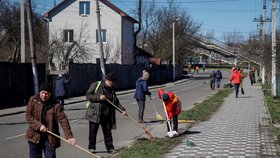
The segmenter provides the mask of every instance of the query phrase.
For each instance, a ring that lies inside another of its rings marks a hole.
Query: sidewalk
[[[165,158],[207,157],[248,157],[264,157],[277,158],[279,148],[275,143],[276,139],[272,134],[270,124],[271,120],[265,105],[263,93],[260,84],[256,84],[252,86],[249,83],[249,76],[243,81],[244,87],[245,95],[239,94],[239,98],[235,98],[235,94],[233,93],[225,99],[225,101],[221,108],[208,120],[200,123],[189,130],[186,136],[182,139],[182,143],[172,149],[169,153],[165,155]],[[195,146],[189,146],[185,143],[189,140],[195,144]]]

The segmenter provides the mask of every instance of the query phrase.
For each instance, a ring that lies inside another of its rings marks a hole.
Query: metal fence
[[[19,64],[6,62],[0,62],[0,95],[0,109],[18,106],[21,106],[26,105],[30,97],[30,96],[34,94],[33,77],[32,68],[30,63]],[[37,64],[38,76],[38,80],[39,84],[46,81],[46,73],[45,64]]]
[[[135,88],[135,83],[137,79],[141,76],[144,69],[150,73],[149,85],[155,85],[162,84],[173,80],[173,75],[172,77],[173,72],[172,65],[157,65],[150,68],[146,68],[142,66],[138,65],[128,65],[110,64],[106,64],[105,69],[107,74],[111,72],[115,73],[117,75],[116,88],[118,90],[122,90],[131,89]],[[85,95],[85,93],[89,87],[92,82],[98,81],[102,79],[101,71],[100,70],[100,66],[96,64],[69,64],[69,74],[72,78],[70,84],[67,84],[66,89],[66,97],[73,97]],[[180,78],[182,74],[182,67],[178,65],[176,71],[177,72],[176,78]],[[57,75],[50,75],[48,78],[54,87]]]
[[[0,109],[26,105],[30,97],[30,96],[34,95],[33,76],[31,65],[30,63],[19,64],[11,63],[0,63],[0,97],[1,95],[0,104]],[[117,74],[117,81],[116,86],[117,90],[131,89],[135,88],[135,83],[138,78],[142,76],[142,72],[145,68],[150,74],[149,85],[155,85],[162,84],[173,80],[173,70],[172,65],[156,65],[150,68],[146,68],[142,66],[136,65],[128,65],[110,64],[106,64],[105,69],[107,73],[113,72]],[[84,96],[91,83],[102,79],[100,68],[100,66],[95,64],[69,64],[69,74],[72,78],[70,84],[66,84],[66,98],[71,97]],[[39,85],[44,82],[48,82],[53,86],[53,90],[55,90],[55,83],[57,75],[46,75],[46,71],[45,64],[37,64],[38,75],[38,79]],[[176,67],[176,78],[180,78],[182,73],[182,67],[178,65]]]

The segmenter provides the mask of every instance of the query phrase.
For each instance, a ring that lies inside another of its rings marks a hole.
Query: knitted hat
[[[40,85],[39,92],[44,91],[46,91],[52,93],[52,87],[47,83],[43,83]]]
[[[117,80],[116,74],[112,73],[108,73],[110,74],[107,74],[105,78],[106,80],[115,81]]]
[[[143,70],[142,78],[145,80],[148,80],[149,78],[149,73],[145,70]]]
[[[171,98],[167,95],[169,94],[163,93],[162,95],[162,99],[164,102],[168,102],[170,99]]]

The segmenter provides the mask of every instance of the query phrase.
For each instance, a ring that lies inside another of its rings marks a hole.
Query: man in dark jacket
[[[216,77],[217,88],[220,88],[220,84],[222,79],[222,72],[219,70],[217,70],[215,75]]]
[[[60,139],[48,134],[47,131],[48,130],[58,135],[59,135],[59,127],[58,122],[59,122],[65,134],[65,136],[69,143],[73,145],[75,144],[75,139],[73,136],[70,125],[68,121],[67,117],[59,104],[55,101],[51,99],[52,91],[52,87],[46,83],[42,83],[39,89],[39,94],[31,97],[26,107],[26,111],[25,113],[26,119],[29,125],[29,127],[26,133],[26,137],[28,141],[29,147],[29,152],[30,158],[42,158],[42,151],[44,151],[44,158],[55,158],[56,156],[55,149],[61,146]]]
[[[89,121],[89,143],[88,148],[90,152],[94,153],[96,149],[96,138],[99,126],[100,125],[101,125],[104,137],[104,142],[108,153],[112,154],[115,153],[113,142],[112,134],[111,130],[116,128],[116,119],[115,108],[108,102],[105,100],[107,99],[122,110],[122,114],[125,115],[127,114],[124,107],[120,104],[115,92],[114,88],[114,84],[116,80],[116,75],[112,73],[106,75],[105,81],[104,79],[101,83],[98,87],[98,82],[100,82],[100,81],[92,83],[86,93],[86,99],[91,102],[88,108],[87,109],[85,118]]]
[[[64,105],[65,93],[65,85],[69,83],[71,80],[71,76],[67,79],[61,74],[57,77],[56,82],[55,91],[57,100],[59,101],[63,109],[64,109]]]
[[[145,70],[144,69],[142,76],[143,77],[138,78],[136,82],[136,88],[135,92],[134,97],[135,98],[137,102],[139,107],[138,114],[138,121],[139,123],[143,123],[144,122],[143,118],[144,114],[145,106],[146,95],[151,95],[151,94],[148,89],[148,86],[147,81],[149,78],[149,73]]]

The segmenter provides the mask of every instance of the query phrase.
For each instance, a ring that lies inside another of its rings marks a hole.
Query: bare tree
[[[71,62],[75,61],[79,63],[83,62],[87,62],[89,58],[91,50],[88,46],[90,44],[89,40],[88,25],[82,21],[80,29],[79,34],[75,36],[77,40],[73,40],[75,41],[69,43],[65,43],[63,35],[63,30],[61,30],[56,34],[52,36],[50,44],[48,50],[48,56],[49,66],[50,70],[63,69],[63,70],[68,68],[68,64]],[[65,27],[66,30],[69,27]]]
[[[153,26],[154,20],[154,16],[156,12],[156,9],[155,0],[149,1],[145,0],[147,1],[142,1],[142,12],[141,18],[142,16],[141,30],[139,34],[139,39],[138,43],[139,47],[140,47],[145,50],[145,47],[147,43],[147,39],[152,30],[151,29],[152,24]]]
[[[158,56],[169,63],[173,62],[172,61],[172,23],[175,22],[175,35],[176,47],[175,45],[176,53],[176,63],[183,64],[190,53],[187,48],[191,46],[192,42],[191,38],[195,37],[199,31],[200,25],[195,23],[187,13],[187,12],[176,5],[173,0],[170,0],[168,6],[159,9],[155,14],[155,20],[151,28],[151,31],[148,38],[149,43],[147,49],[152,51],[155,56]],[[179,18],[179,20],[177,21],[174,20]]]
[[[19,62],[19,58],[20,38],[20,28],[19,30],[20,22],[19,16],[20,14],[20,10],[19,5],[13,4],[7,1],[5,1],[1,0],[0,3],[1,7],[0,12],[1,19],[0,17],[0,27],[2,34],[0,45],[0,48],[1,60],[4,61]]]
[[[108,62],[113,63],[119,63],[119,62],[121,59],[121,48],[120,43],[116,42],[115,44],[113,41],[107,41],[104,47],[104,57]],[[113,42],[115,46],[114,45],[114,50],[112,50],[113,46]],[[120,40],[115,40],[118,41]],[[115,53],[112,53],[113,52]]]
[[[20,4],[17,2],[13,2],[5,0],[0,0],[0,37],[0,61],[20,62],[20,46],[21,42],[20,29]],[[35,48],[38,56],[37,61],[40,63],[46,63],[46,58],[45,51],[47,40],[45,27],[41,17],[39,14],[33,12],[33,18],[34,34]],[[29,43],[28,34],[25,39],[26,41],[26,61],[30,63]],[[26,30],[26,32],[28,28],[26,22]]]

